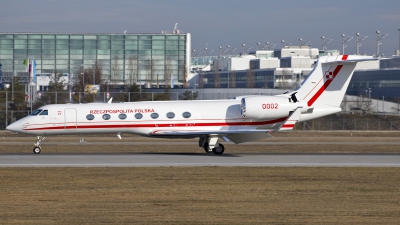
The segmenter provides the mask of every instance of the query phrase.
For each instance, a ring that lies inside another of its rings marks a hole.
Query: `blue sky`
[[[310,41],[313,46],[321,49],[321,35],[334,40],[327,45],[328,49],[341,49],[341,34],[355,37],[347,43],[346,54],[356,53],[356,32],[369,37],[361,43],[360,53],[372,54],[376,53],[376,31],[387,32],[388,36],[382,40],[379,51],[387,56],[393,55],[396,49],[399,49],[400,7],[400,1],[392,0],[365,0],[361,1],[338,0],[332,1],[310,0],[283,0],[279,1],[259,0],[240,1],[236,0],[142,0],[67,0],[2,0],[0,4],[0,32],[58,32],[73,33],[77,32],[92,33],[123,33],[125,29],[129,33],[159,33],[166,30],[171,32],[176,22],[179,30],[192,34],[192,49],[203,52],[206,45],[218,55],[218,46],[226,47],[228,45],[238,48],[236,53],[240,51],[242,43],[251,46],[251,50],[256,50],[258,41],[263,44],[267,41],[271,43],[275,43],[277,48],[281,48],[281,40],[298,45],[300,38]]]

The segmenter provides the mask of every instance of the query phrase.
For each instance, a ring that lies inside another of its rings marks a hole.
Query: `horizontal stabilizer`
[[[359,62],[368,61],[373,61],[378,60],[378,58],[374,58],[369,56],[365,57],[350,58],[345,55],[341,59],[329,60],[329,59],[325,61],[321,61],[322,64],[331,63],[346,64],[350,64]]]

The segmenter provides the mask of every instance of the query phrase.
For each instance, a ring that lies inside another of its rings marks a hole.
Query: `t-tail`
[[[313,113],[307,114],[302,114],[300,121],[316,118],[334,113],[340,112],[341,110],[340,106],[343,99],[356,66],[357,62],[365,61],[378,60],[370,56],[346,55],[341,55],[337,56],[324,56],[319,58],[313,70],[294,93],[298,101],[302,102],[304,105],[303,107],[313,111]]]
[[[277,130],[288,130],[294,127],[294,123],[314,119],[342,111],[340,106],[356,66],[357,62],[375,60],[377,59],[370,56],[346,55],[328,56],[320,57],[313,70],[303,82],[299,88],[293,92],[275,96],[242,96],[240,105],[242,117],[255,120],[269,120],[274,121],[278,118],[279,122],[284,121],[282,126]]]

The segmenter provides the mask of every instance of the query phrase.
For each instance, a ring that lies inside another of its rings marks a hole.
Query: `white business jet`
[[[56,104],[43,106],[36,110],[30,115],[19,120],[7,126],[7,130],[22,134],[37,135],[37,140],[33,152],[38,155],[41,151],[41,145],[45,137],[49,135],[84,134],[99,134],[114,133],[121,139],[120,133],[130,133],[144,136],[162,138],[190,138],[199,137],[199,144],[207,153],[222,154],[225,148],[220,142],[220,138],[227,142],[231,141],[237,144],[269,137],[271,132],[293,130],[295,123],[321,117],[341,111],[340,105],[351,78],[357,62],[377,59],[370,56],[341,55],[320,57],[313,70],[297,90],[290,93],[273,96],[244,96],[226,100],[161,101],[110,103],[66,104]]]

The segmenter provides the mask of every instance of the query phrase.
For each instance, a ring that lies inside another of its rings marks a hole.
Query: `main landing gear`
[[[45,136],[42,137],[42,138],[39,136],[37,136],[37,139],[35,144],[34,142],[35,147],[33,149],[33,153],[35,154],[39,154],[41,151],[41,144],[45,138]]]
[[[218,142],[218,136],[210,136],[206,137],[200,137],[199,142],[199,147],[202,147],[207,153],[211,153],[212,152],[215,154],[220,155],[224,153],[224,146]]]

